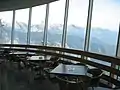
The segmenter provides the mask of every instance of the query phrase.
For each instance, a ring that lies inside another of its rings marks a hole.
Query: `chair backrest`
[[[59,57],[55,56],[51,56],[50,60],[51,62],[50,66],[54,68],[58,65],[59,61],[58,63],[59,59]]]
[[[67,81],[68,80],[61,78],[63,77],[56,76],[56,81],[58,82],[60,90],[68,90]]]
[[[102,70],[97,68],[92,68],[94,69],[88,69],[88,71],[87,72],[91,74],[92,74],[93,77],[95,77],[100,75],[104,72]]]
[[[97,87],[99,84],[99,82],[103,74],[103,71],[101,70],[100,69],[99,73],[97,73],[91,77],[90,84],[90,86],[95,87]]]
[[[83,89],[83,86],[81,86],[81,83],[84,83],[82,81],[78,81],[76,77],[76,79],[75,81],[73,77],[73,79],[69,79],[69,77],[62,77],[56,76],[56,77],[59,82],[59,86],[60,84],[62,88],[64,83],[64,85],[68,85],[66,86],[65,87],[63,90],[79,90]],[[85,88],[85,90],[86,90],[86,89]]]
[[[58,61],[59,59],[59,57],[55,56],[51,56],[50,60],[53,61]]]
[[[3,51],[3,54],[7,54],[11,52],[10,51],[6,49]]]
[[[86,64],[82,63],[77,63],[74,65],[79,65],[86,66],[87,68]]]
[[[62,60],[61,59],[61,63],[68,65],[73,65],[74,63],[68,61]]]

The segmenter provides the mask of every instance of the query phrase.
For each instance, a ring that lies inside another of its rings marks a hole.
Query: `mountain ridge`
[[[108,29],[105,29],[97,27],[98,28],[92,28],[91,30],[90,47],[90,51],[97,52],[104,54],[113,55],[115,54],[115,49],[117,41],[118,32],[116,31],[112,31]],[[79,49],[83,49],[85,36],[85,28],[74,25],[69,25],[67,28],[67,44],[69,48]],[[61,25],[55,25],[49,26],[47,36],[48,34],[48,39],[47,39],[49,44],[52,45],[60,44],[62,39],[62,35],[63,31],[62,32],[63,26],[63,25],[59,24]],[[31,28],[31,43],[36,44],[41,44],[43,39],[44,29],[44,28],[43,24],[39,25],[32,25]],[[24,24],[26,23],[18,22],[16,24],[20,27],[16,27],[14,31],[15,31],[15,41],[18,43],[23,43],[25,44],[27,40],[24,38],[27,38],[27,25]],[[10,25],[6,24],[2,27],[0,27],[1,33],[1,42],[4,41],[4,43],[10,42],[11,29]]]

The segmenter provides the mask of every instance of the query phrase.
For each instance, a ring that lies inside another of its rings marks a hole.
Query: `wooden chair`
[[[89,68],[88,73],[92,74],[92,77],[89,78],[91,78],[89,83],[88,86],[88,87],[92,87],[93,90],[94,90],[94,87],[98,87],[99,86],[99,82],[103,74],[103,71],[99,69],[95,68],[94,69],[90,69]]]
[[[60,90],[86,90],[83,85],[84,81],[83,83],[82,79],[78,79],[77,77],[75,78],[71,78],[63,76],[56,76],[56,78],[59,84]]]
[[[47,74],[48,73],[57,66],[58,66],[59,62],[59,57],[55,56],[52,56],[49,61],[46,61],[46,66],[45,64],[44,70]]]

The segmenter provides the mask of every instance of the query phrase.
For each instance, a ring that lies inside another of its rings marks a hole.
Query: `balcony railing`
[[[14,44],[0,44],[0,49],[5,49],[17,51],[33,52],[35,53],[49,55],[59,56],[59,57],[75,61],[81,62],[90,66],[99,68],[111,74],[108,75],[104,74],[102,78],[102,79],[106,81],[108,85],[113,86],[113,85],[116,86],[120,86],[120,80],[117,80],[119,79],[115,77],[115,76],[119,77],[120,75],[120,71],[117,69],[111,66],[105,65],[101,63],[98,62],[100,61],[107,62],[115,65],[120,66],[120,60],[119,58],[103,55],[98,54],[84,51],[78,50],[69,49],[57,47],[42,46],[32,45],[20,45],[16,44],[18,45]],[[87,60],[87,58],[91,58],[99,61],[95,62],[91,60]],[[77,57],[78,55],[82,57]]]

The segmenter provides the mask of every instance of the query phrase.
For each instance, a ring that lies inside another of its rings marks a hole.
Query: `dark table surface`
[[[50,59],[51,58],[40,55],[34,55],[36,56],[32,56],[27,59],[30,61],[50,61]]]
[[[8,54],[13,55],[27,55],[25,54],[30,55],[32,55],[30,56],[35,55],[35,53],[25,52],[12,52]]]
[[[27,59],[32,61],[33,59],[33,61],[38,60],[38,61],[41,60],[45,60],[44,56],[32,56]]]
[[[87,75],[87,67],[82,65],[71,65],[59,64],[56,68],[51,71],[51,73],[55,74],[66,75],[70,75],[79,76],[83,76]]]

